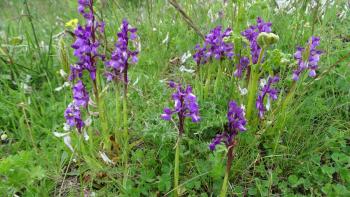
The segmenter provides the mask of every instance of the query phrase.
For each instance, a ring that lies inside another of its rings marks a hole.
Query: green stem
[[[124,79],[125,77],[124,81],[125,81],[124,87],[123,104],[123,113],[124,129],[124,134],[126,138],[128,135],[128,119],[127,102],[128,87],[127,80],[127,74],[126,72]]]
[[[123,101],[123,114],[124,130],[124,136],[127,137],[128,135],[128,118],[127,103],[127,94],[124,94]]]
[[[121,103],[120,100],[120,95],[119,88],[118,84],[116,84],[116,88],[115,93],[116,91],[115,95],[116,99],[116,130],[118,131],[121,126],[121,118],[120,103]]]
[[[120,87],[117,82],[115,88],[115,90],[116,112],[116,119],[115,136],[115,141],[119,147],[121,140],[121,139],[119,135],[117,134],[120,134],[121,126],[121,111],[120,106],[121,108],[120,90]],[[117,148],[117,154],[119,154],[119,150]]]
[[[128,174],[128,157],[129,147],[128,140],[129,142],[128,127],[128,123],[127,99],[127,84],[125,84],[123,102],[123,112],[124,130],[123,140],[124,146],[123,155],[124,171],[124,175],[123,184],[125,188],[126,186],[126,185]]]
[[[202,87],[202,83],[201,85],[200,80],[201,76],[200,78],[200,73],[198,65],[197,66],[197,67],[195,79],[195,88],[197,92],[196,93],[198,94],[199,98],[202,98],[202,89],[201,91]]]
[[[33,147],[35,150],[37,154],[38,152],[38,147],[36,145],[34,140],[32,127],[30,125],[29,120],[27,116],[26,111],[23,105],[22,109],[26,125],[29,132],[30,139]]]
[[[260,52],[257,64],[256,64],[251,67],[250,76],[248,87],[248,96],[247,113],[247,117],[248,121],[251,121],[251,117],[254,107],[255,100],[256,94],[258,87],[259,74],[260,68],[260,64],[265,50],[263,47]]]
[[[181,136],[179,136],[179,137],[176,144],[175,160],[174,175],[174,197],[178,197],[179,195],[179,162],[180,146]]]
[[[227,189],[228,184],[229,172],[225,171],[225,175],[221,191],[220,193],[220,197],[226,197]]]
[[[225,175],[223,182],[222,188],[220,193],[220,197],[226,197],[228,185],[229,176],[231,167],[232,166],[233,156],[233,150],[235,142],[232,142],[234,143],[230,145],[228,150],[227,157],[228,157],[227,160]]]
[[[207,65],[209,66],[208,71],[208,72],[205,84],[204,91],[204,98],[207,98],[209,93],[209,89],[211,78],[212,73],[213,65]]]
[[[99,119],[101,123],[102,131],[103,143],[103,147],[105,150],[109,150],[110,148],[110,143],[108,131],[108,124],[105,113],[104,101],[101,96],[100,98],[98,82],[100,82],[100,80],[98,70],[96,72],[96,78],[97,79],[93,80],[93,91],[95,98],[97,107],[99,114]]]
[[[312,28],[311,35],[314,35],[315,25],[315,24],[317,20],[317,16],[320,5],[320,1],[318,0],[316,2],[316,6],[313,11],[312,24]]]
[[[218,93],[218,89],[221,78],[221,71],[222,73],[221,68],[221,61],[218,65],[218,69],[215,82],[214,87],[214,93],[216,94]]]
[[[286,114],[286,109],[287,107],[290,103],[294,96],[296,89],[297,85],[296,81],[293,81],[292,85],[289,92],[288,93],[282,104],[281,109],[281,115],[278,122],[277,126],[278,134],[275,140],[273,148],[273,155],[274,155],[278,147],[278,143],[280,139],[282,132],[282,128],[285,122],[287,113]]]
[[[28,19],[30,23],[31,27],[35,42],[39,55],[41,56],[41,51],[37,35],[35,29],[34,24],[32,18],[32,17],[28,4],[27,0],[24,1],[24,2],[26,10],[28,15]]]
[[[203,68],[204,67],[200,68],[199,73],[199,83],[198,81],[200,88],[200,98],[204,99],[204,84],[201,83],[204,82],[205,74],[205,72]]]
[[[295,91],[296,91],[297,84],[296,81],[293,81],[292,85],[291,86],[290,90],[287,95],[284,101],[283,100],[282,108],[282,112],[284,112],[286,108],[292,99],[293,99]]]

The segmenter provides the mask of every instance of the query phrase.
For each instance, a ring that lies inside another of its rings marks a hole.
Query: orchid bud
[[[257,39],[257,43],[258,43],[260,47],[265,48],[269,46],[278,42],[279,40],[279,36],[275,34],[271,33],[262,32],[258,35]]]

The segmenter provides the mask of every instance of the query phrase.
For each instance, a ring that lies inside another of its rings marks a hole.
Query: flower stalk
[[[216,96],[218,92],[218,87],[220,87],[220,84],[222,72],[222,61],[220,61],[220,63],[218,65],[217,73],[214,86],[214,92]]]
[[[204,88],[204,98],[207,98],[209,94],[210,83],[213,70],[213,66],[211,65],[209,65],[207,76]]]
[[[181,142],[182,136],[179,136],[177,141],[176,144],[175,156],[174,171],[174,196],[177,197],[178,197],[180,193],[179,182],[179,159]]]
[[[128,123],[128,111],[127,106],[128,108],[127,102],[128,96],[127,98],[128,88],[128,84],[126,83],[124,83],[124,87],[123,104],[123,122],[124,128],[123,139],[124,143],[123,150],[123,159],[124,169],[124,173],[123,184],[125,188],[126,186],[126,185],[128,174],[128,164],[129,146],[129,142]],[[124,72],[124,81],[127,81],[127,63],[126,65],[126,69]]]
[[[250,122],[252,119],[252,114],[255,107],[254,105],[255,99],[257,92],[258,88],[259,74],[261,61],[265,50],[265,48],[262,48],[260,51],[259,57],[257,63],[251,67],[249,83],[248,88],[248,94],[247,113],[247,118]]]
[[[227,154],[227,160],[225,174],[222,187],[220,194],[220,197],[226,197],[228,185],[229,176],[232,164],[233,158],[233,152],[234,146],[236,143],[234,140],[230,146],[229,146]]]
[[[122,115],[121,108],[121,104],[120,93],[119,89],[120,87],[117,82],[115,85],[115,100],[116,104],[115,102],[116,112],[116,130],[117,132],[119,128],[120,128],[121,124],[121,113]],[[116,135],[117,133],[116,131]]]
[[[225,197],[227,192],[228,183],[230,171],[232,165],[233,157],[233,149],[237,142],[236,143],[236,138],[239,132],[243,132],[247,130],[245,127],[247,122],[245,118],[245,115],[244,108],[237,105],[238,104],[234,101],[230,101],[229,103],[227,116],[228,122],[228,126],[226,131],[225,131],[221,134],[217,134],[215,138],[213,139],[211,144],[209,145],[209,149],[213,151],[214,151],[217,145],[223,142],[226,146],[228,150],[227,155],[227,160],[224,180],[223,181],[222,189],[221,190],[220,197]]]
[[[164,108],[163,112],[164,112],[161,116],[162,119],[168,121],[172,120],[172,115],[177,114],[178,120],[177,128],[178,130],[178,138],[176,144],[174,167],[174,195],[175,197],[179,196],[179,163],[181,140],[184,133],[184,126],[186,117],[190,117],[193,122],[200,122],[199,111],[199,107],[197,102],[197,98],[192,92],[192,86],[187,86],[185,90],[181,85],[170,81],[168,86],[177,90],[172,96],[172,98],[175,102],[175,106],[173,110],[169,108]]]

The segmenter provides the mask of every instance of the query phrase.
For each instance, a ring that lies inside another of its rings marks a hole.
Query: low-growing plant
[[[117,34],[117,39],[114,50],[110,54],[106,53],[106,47],[102,52],[101,48],[102,44],[107,45],[104,32],[105,27],[105,23],[96,19],[93,0],[78,0],[78,10],[85,20],[85,25],[78,24],[74,32],[75,41],[72,47],[74,50],[74,55],[79,60],[70,66],[69,82],[73,84],[73,100],[65,111],[64,115],[66,119],[64,130],[69,131],[75,127],[79,134],[83,134],[85,141],[90,141],[89,151],[94,158],[95,151],[95,141],[102,143],[102,149],[99,153],[103,160],[110,165],[116,163],[110,159],[108,155],[114,155],[117,159],[119,156],[119,148],[123,148],[122,158],[122,162],[125,168],[124,173],[124,187],[126,186],[128,171],[129,139],[128,128],[128,82],[129,84],[128,72],[130,65],[137,63],[139,51],[137,47],[137,29],[132,27],[125,18],[123,21],[120,30]],[[110,127],[109,120],[110,115],[106,114],[104,94],[101,90],[109,88],[103,84],[103,75],[108,82],[115,82],[114,87],[116,103],[116,114],[114,127]],[[95,126],[100,126],[102,135],[102,139],[96,139],[91,131],[89,136],[87,131],[93,120],[93,116],[97,117]],[[74,152],[69,133],[59,134],[55,136],[64,136],[65,143]],[[79,153],[86,156],[84,144],[80,139],[82,135],[79,135]],[[85,84],[90,80],[93,92],[94,99],[91,98]],[[105,70],[99,66],[102,61],[105,65]],[[89,75],[88,79],[83,75],[86,71]],[[115,128],[113,136],[110,128]],[[121,100],[121,94],[123,97],[122,102]],[[123,109],[121,111],[121,102]],[[83,117],[87,117],[85,121]],[[123,118],[123,126],[121,123]],[[123,127],[123,132],[120,131]]]
[[[174,163],[174,196],[180,196],[179,179],[179,165],[180,161],[179,161],[181,141],[183,135],[185,130],[185,118],[190,117],[193,122],[200,122],[199,112],[199,108],[196,96],[192,92],[192,87],[187,85],[186,89],[181,86],[183,85],[170,81],[168,86],[175,89],[177,91],[171,96],[175,103],[174,109],[166,108],[165,107],[164,112],[161,116],[161,118],[168,121],[172,121],[172,115],[174,114],[178,116],[178,123],[175,125],[178,131],[178,138],[177,138]]]

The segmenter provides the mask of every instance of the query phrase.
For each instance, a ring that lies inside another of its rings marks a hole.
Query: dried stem
[[[39,41],[38,40],[35,29],[32,18],[32,15],[31,15],[27,0],[24,1],[24,2],[26,10],[28,15],[28,19],[31,25],[31,27],[33,34],[35,42],[36,45],[39,52],[39,54],[41,54],[40,49]]]
[[[201,32],[199,28],[186,13],[183,9],[176,1],[177,0],[169,0],[169,3],[174,6],[174,7],[183,17],[186,22],[204,41],[205,37],[204,34]]]
[[[22,107],[22,110],[26,124],[27,128],[29,132],[29,134],[32,144],[33,147],[36,151],[38,154],[38,149],[35,143],[33,136],[33,132],[31,126],[30,126],[28,118],[26,113],[25,108],[24,106],[20,106]]]

